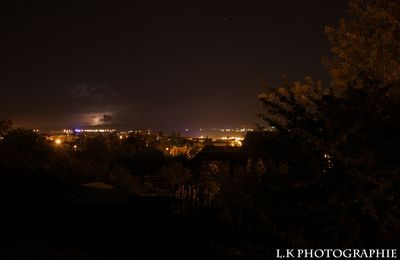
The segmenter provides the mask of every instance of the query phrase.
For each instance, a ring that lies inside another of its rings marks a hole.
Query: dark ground
[[[135,259],[152,258],[185,259],[218,257],[219,253],[212,248],[218,247],[218,240],[225,239],[221,236],[225,231],[212,210],[188,210],[186,214],[178,216],[173,214],[173,209],[183,205],[171,198],[152,196],[134,196],[113,190],[102,190],[84,187],[68,187],[51,183],[40,183],[32,178],[31,180],[25,178],[23,182],[13,180],[3,184],[1,195],[2,218],[0,226],[1,230],[0,259]],[[74,199],[70,198],[74,193]]]

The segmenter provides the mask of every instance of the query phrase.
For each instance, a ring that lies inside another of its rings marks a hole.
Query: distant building
[[[238,167],[246,165],[247,159],[246,153],[241,147],[225,146],[206,146],[190,161],[194,167],[199,167],[203,165],[206,165],[214,169],[217,167],[216,171],[220,170],[218,166],[222,164],[226,164],[230,167]]]
[[[205,146],[192,160],[193,166],[208,165],[214,169],[222,164],[226,164],[230,167],[243,167],[249,170],[255,170],[259,172],[265,172],[265,165],[268,160],[275,156],[277,150],[277,132],[263,131],[258,132],[254,131],[255,132],[248,132],[245,138],[242,142],[243,146],[232,146],[231,141],[233,140],[225,139],[214,141],[212,145]]]

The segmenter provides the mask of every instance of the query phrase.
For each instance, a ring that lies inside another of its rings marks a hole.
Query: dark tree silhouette
[[[335,87],[335,92],[339,93],[350,84],[356,84],[357,87],[362,87],[364,83],[365,77],[360,77],[360,73],[379,81],[384,85],[390,84],[400,80],[400,3],[396,0],[349,0],[346,17],[341,20],[338,28],[326,27],[326,33],[332,48],[333,57],[325,62],[332,78],[332,86]]]
[[[7,119],[0,118],[0,137],[3,137],[6,133],[10,131],[12,127],[12,123],[11,120]]]
[[[28,129],[13,129],[6,134],[0,144],[1,162],[2,166],[8,169],[33,171],[36,172],[44,171],[49,168],[49,163],[51,150],[51,146],[46,140],[44,136],[39,135]]]
[[[399,102],[400,98],[399,65],[399,1],[355,0],[349,2],[348,13],[352,17],[342,22],[338,29],[327,29],[328,35],[333,46],[333,58],[330,69],[332,77],[332,85],[325,88],[308,78],[304,82],[289,84],[268,89],[259,98],[267,111],[260,116],[278,129],[277,139],[281,144],[279,149],[287,152],[278,159],[281,163],[278,167],[266,159],[266,174],[263,185],[255,184],[264,199],[255,198],[259,225],[273,230],[282,241],[292,246],[394,246],[400,237],[400,221],[397,204],[400,200],[398,185],[400,181],[400,153],[397,148],[400,144],[400,139],[397,133],[400,129]]]

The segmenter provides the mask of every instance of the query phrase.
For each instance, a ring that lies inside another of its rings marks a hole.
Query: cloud
[[[96,126],[107,125],[111,124],[116,123],[116,120],[114,112],[110,111],[105,111],[101,112],[98,112],[80,113],[73,116],[73,121],[75,125],[88,126]]]
[[[69,112],[71,115],[70,123],[74,125],[89,126],[96,126],[116,124],[121,122],[121,114],[123,114],[125,110],[125,106],[124,99],[115,92],[113,88],[106,85],[95,85],[81,84],[70,88],[69,95],[70,108]]]
[[[70,96],[73,98],[82,99],[90,99],[99,100],[104,98],[107,97],[115,95],[115,94],[112,89],[108,86],[104,85],[95,85],[81,84],[73,87],[70,92]]]
[[[106,123],[110,123],[114,121],[114,117],[113,116],[108,114],[104,114],[102,118],[100,120],[101,122]]]

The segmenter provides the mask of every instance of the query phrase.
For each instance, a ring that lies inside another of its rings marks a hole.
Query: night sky
[[[344,13],[345,1],[339,0],[221,1],[65,1],[5,1],[0,4],[1,51],[0,68],[0,116],[12,119],[15,126],[47,128],[107,125],[123,128],[149,128],[167,130],[181,130],[186,128],[241,127],[253,127],[258,120],[255,114],[261,109],[256,96],[262,91],[260,84],[263,80],[273,83],[279,82],[282,75],[287,73],[290,80],[303,79],[306,74],[327,83],[329,78],[321,62],[321,58],[329,54],[329,47],[324,32],[325,25],[336,25]]]

